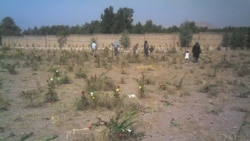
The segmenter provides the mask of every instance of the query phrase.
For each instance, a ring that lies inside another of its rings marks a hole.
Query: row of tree
[[[150,33],[179,33],[180,37],[181,46],[188,46],[192,39],[194,33],[205,32],[214,32],[223,33],[223,39],[222,46],[230,46],[234,48],[237,47],[250,47],[250,27],[231,27],[231,26],[223,28],[213,29],[208,29],[208,27],[200,27],[196,26],[195,22],[191,21],[185,21],[178,27],[174,25],[173,27],[165,28],[160,25],[155,25],[152,20],[147,20],[144,25],[139,22],[134,25],[132,24],[133,20],[133,16],[134,10],[130,8],[124,7],[126,8],[120,8],[115,14],[112,6],[111,6],[103,10],[105,11],[101,15],[101,21],[91,21],[89,24],[88,22],[83,25],[70,26],[66,25],[58,25],[35,27],[33,29],[29,28],[22,31],[20,27],[17,26],[14,21],[11,17],[5,17],[0,24],[0,36],[35,35],[53,35],[66,36],[70,34],[92,34],[96,33],[113,34],[119,34],[125,31],[129,33],[139,34]]]

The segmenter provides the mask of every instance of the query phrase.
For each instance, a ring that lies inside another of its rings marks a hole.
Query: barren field
[[[171,49],[165,52],[153,51],[148,58],[144,57],[142,52],[135,54],[128,52],[124,52],[115,57],[110,49],[98,50],[97,56],[92,56],[91,52],[82,51],[19,49],[10,49],[1,47],[0,53],[0,141],[102,141],[128,140],[135,141],[245,141],[250,140],[250,51],[246,50],[228,50],[223,48],[214,50],[203,48],[198,64],[193,62],[184,60],[184,49]]]

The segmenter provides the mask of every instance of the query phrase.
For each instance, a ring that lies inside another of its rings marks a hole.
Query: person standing
[[[149,46],[147,41],[145,41],[144,44],[144,53],[145,57],[148,57],[149,51],[148,53],[149,49]]]
[[[91,45],[91,49],[94,57],[96,55],[97,45],[95,41],[93,41]]]
[[[200,46],[198,42],[196,42],[192,49],[193,57],[194,60],[192,61],[195,63],[197,63],[199,58],[199,56],[201,52]]]
[[[119,52],[118,51],[119,44],[116,42],[114,44],[113,42],[114,51],[114,55],[117,56]]]
[[[189,60],[189,51],[187,49],[184,54],[185,62],[188,62]]]

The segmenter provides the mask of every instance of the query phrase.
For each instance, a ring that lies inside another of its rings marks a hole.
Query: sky
[[[70,26],[83,25],[87,22],[89,23],[95,20],[101,21],[101,14],[105,12],[103,11],[111,5],[114,9],[114,14],[119,10],[117,9],[126,7],[134,10],[133,18],[134,20],[133,24],[140,22],[144,25],[147,20],[152,20],[154,24],[161,25],[166,28],[170,27],[174,25],[178,26],[185,21],[204,22],[209,23],[218,28],[222,28],[226,26],[250,26],[250,0],[0,0],[0,20],[6,17],[11,17],[17,25],[23,30],[36,27],[56,25],[68,25]]]

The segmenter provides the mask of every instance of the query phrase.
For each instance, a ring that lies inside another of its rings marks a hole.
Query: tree
[[[143,27],[144,32],[151,33],[153,32],[153,29],[154,25],[152,21],[153,20],[147,20],[144,26]]]
[[[67,36],[65,35],[61,35],[61,37],[60,35],[58,39],[59,47],[61,50],[62,48],[67,41]]]
[[[242,31],[239,29],[235,29],[232,34],[231,40],[230,44],[232,49],[237,49],[235,48],[240,47],[242,50],[244,47],[244,36],[245,38],[243,31]]]
[[[247,49],[250,49],[250,28],[249,26],[247,30],[246,41],[246,45]]]
[[[128,31],[124,31],[122,34],[120,41],[120,44],[123,45],[124,48],[128,48],[130,45],[130,40]]]
[[[128,31],[132,31],[133,13],[134,13],[133,9],[128,8],[124,7],[126,8],[120,8],[117,13],[118,14],[115,14],[114,30],[114,33],[120,33],[126,30]]]
[[[176,25],[173,25],[173,26],[166,29],[167,34],[168,33],[171,33],[178,32],[179,29],[178,28]]]
[[[111,5],[110,7],[105,9],[104,12],[104,14],[101,14],[101,20],[102,18],[101,25],[103,34],[104,33],[109,33],[107,34],[113,33],[113,29],[114,21],[115,16],[113,12],[113,8]]]
[[[14,20],[10,17],[5,17],[2,21],[0,25],[0,35],[9,36],[14,36],[12,35],[16,36],[14,35],[20,35],[21,29],[15,24]]]
[[[189,46],[190,42],[192,41],[193,35],[193,34],[197,32],[197,28],[195,24],[195,22],[191,22],[187,21],[183,23],[182,23],[179,28],[179,32],[180,30],[179,34],[181,45],[182,47],[186,47]]]
[[[142,24],[139,22],[135,25],[133,32],[137,34],[141,34],[144,33]]]
[[[230,43],[230,36],[228,32],[224,32],[223,35],[222,46],[225,47],[229,47]]]

